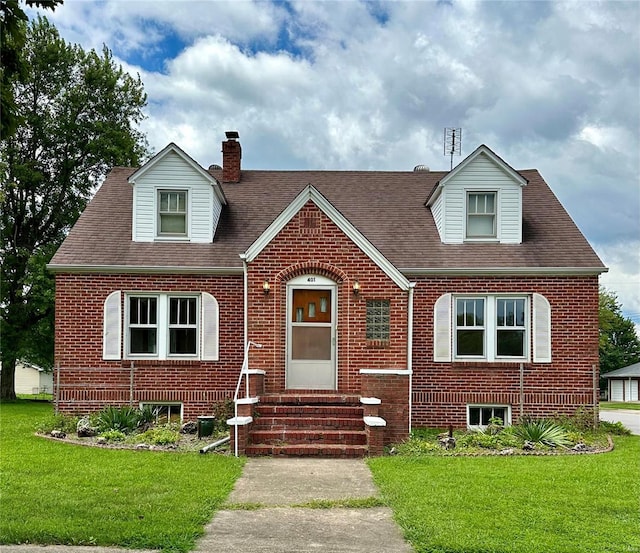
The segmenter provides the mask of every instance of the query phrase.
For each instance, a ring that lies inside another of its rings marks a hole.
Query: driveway
[[[640,435],[640,410],[630,410],[624,409],[608,410],[600,409],[600,420],[612,422],[620,422],[631,431],[634,435]]]

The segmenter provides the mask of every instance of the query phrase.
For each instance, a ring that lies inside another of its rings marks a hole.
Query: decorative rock
[[[197,432],[197,423],[193,421],[187,421],[181,426],[180,431],[183,434],[196,434]]]
[[[96,443],[100,445],[104,445],[108,443],[108,441],[105,437],[101,436],[96,439]]]
[[[509,449],[504,449],[499,452],[500,455],[512,455],[514,452],[515,451],[511,448],[507,448]]]
[[[135,449],[138,450],[147,450],[151,449],[151,446],[147,444],[141,443],[140,444],[136,444]]]
[[[453,449],[455,449],[456,445],[456,439],[452,436],[448,436],[445,438],[443,438],[439,440],[441,446],[448,450]]]
[[[589,449],[587,445],[581,442],[579,443],[577,443],[572,449],[572,451],[581,452],[588,451]]]
[[[58,430],[52,430],[50,434],[53,438],[61,439],[65,439],[67,435],[66,434],[65,432]]]
[[[525,441],[523,447],[521,448],[525,451],[533,451],[535,448],[535,443],[529,441]]]
[[[83,417],[78,421],[77,425],[76,430],[78,437],[94,437],[97,433],[97,428],[92,427],[90,421],[88,417]]]

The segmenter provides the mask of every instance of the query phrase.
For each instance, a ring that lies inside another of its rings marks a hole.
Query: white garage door
[[[611,388],[611,401],[624,401],[623,388],[623,380],[610,380]]]
[[[638,380],[628,380],[624,381],[625,387],[625,401],[638,401]]]

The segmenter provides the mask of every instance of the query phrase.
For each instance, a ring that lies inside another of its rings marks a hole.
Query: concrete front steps
[[[266,455],[271,456],[364,457],[368,452],[367,438],[363,418],[364,411],[359,396],[340,394],[321,394],[287,393],[263,395],[256,406],[253,425],[249,433],[249,443],[245,451],[248,456]]]

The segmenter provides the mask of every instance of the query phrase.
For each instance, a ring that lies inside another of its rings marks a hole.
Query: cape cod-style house
[[[448,173],[421,168],[405,172],[359,171],[266,171],[242,169],[238,132],[228,132],[222,147],[222,166],[202,167],[173,143],[140,168],[114,167],[49,264],[56,277],[56,403],[61,412],[85,413],[110,405],[151,405],[183,421],[211,414],[214,403],[235,398],[236,414],[230,421],[235,451],[250,454],[378,455],[386,445],[405,438],[412,427],[481,427],[497,416],[507,424],[524,415],[570,414],[581,406],[597,408],[598,358],[598,275],[607,270],[537,170],[516,170],[483,144]]]

